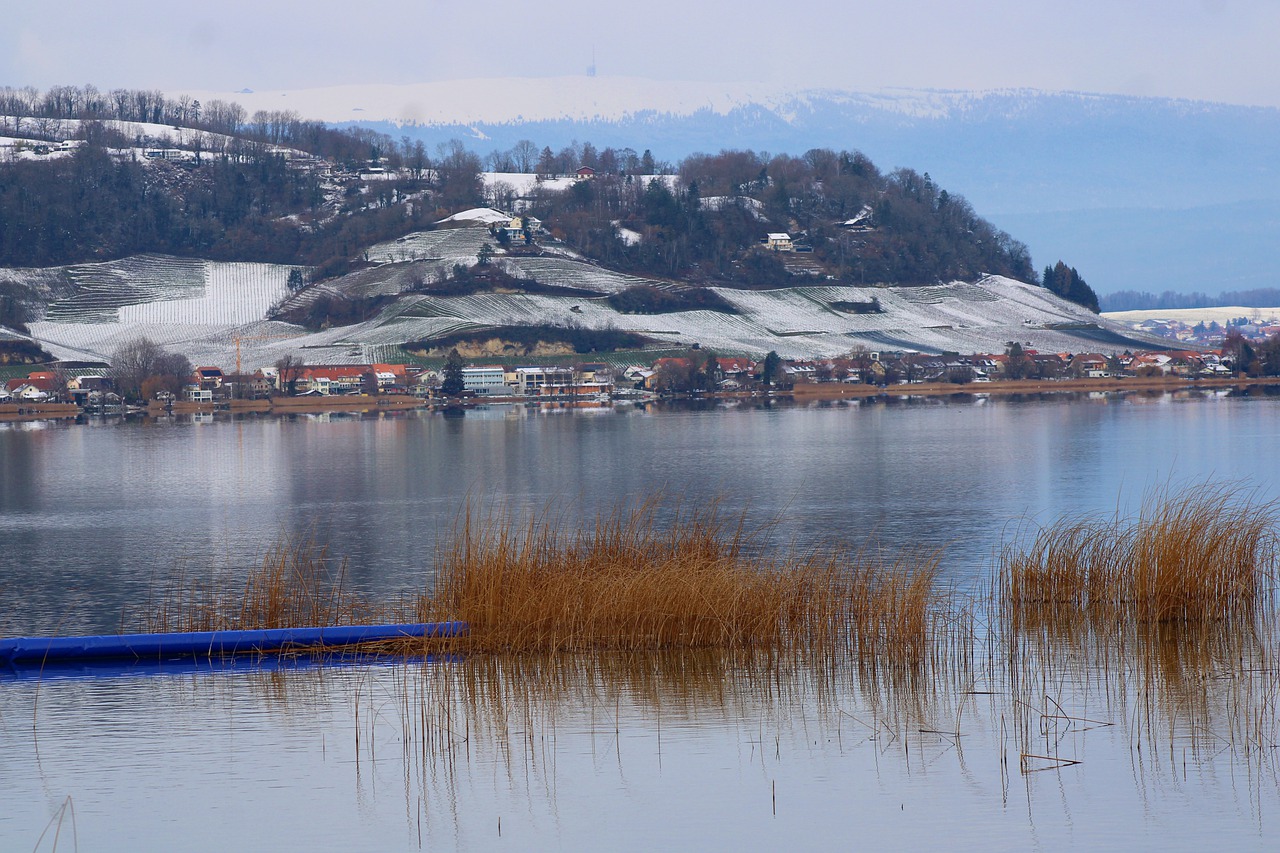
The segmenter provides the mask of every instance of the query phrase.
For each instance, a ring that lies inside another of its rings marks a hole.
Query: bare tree
[[[290,396],[295,395],[297,383],[301,376],[304,366],[302,362],[290,353],[277,360],[275,365],[278,373],[280,390]]]
[[[167,387],[176,383],[179,388],[192,373],[192,366],[186,356],[168,351],[146,337],[140,337],[123,345],[112,354],[109,374],[122,396],[136,399],[141,397],[144,381],[156,377],[170,377],[175,381],[163,383]]]
[[[531,140],[523,139],[516,142],[510,153],[517,172],[526,174],[533,172],[538,159],[539,152],[537,147]]]

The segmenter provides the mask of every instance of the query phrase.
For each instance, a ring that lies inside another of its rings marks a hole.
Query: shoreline
[[[1012,380],[958,384],[941,382],[880,386],[830,382],[797,384],[787,393],[795,400],[813,400],[891,396],[914,396],[997,395],[1145,391],[1166,391],[1197,388],[1216,389],[1262,385],[1280,385],[1280,377],[1239,378],[1233,377],[1195,379],[1183,377],[1162,376],[1158,377],[1130,377],[1119,379]]]
[[[800,402],[887,397],[946,397],[950,396],[1094,393],[1240,388],[1255,386],[1280,386],[1280,377],[1239,378],[1233,377],[1194,379],[1169,376],[1113,379],[1015,380],[957,384],[942,382],[905,384],[885,386],[831,382],[798,384],[789,390],[714,393],[687,398],[677,397],[664,399],[791,399]],[[155,402],[137,411],[152,417],[174,414],[216,413],[226,414],[247,413],[282,414],[297,413],[403,411],[421,409],[469,408],[479,405],[515,405],[533,403],[584,403],[583,398],[521,397],[482,397],[450,402],[405,395],[289,397],[260,400],[236,400],[215,404],[180,401],[167,406]],[[67,420],[94,413],[71,403],[0,404],[0,423],[45,420]],[[645,402],[615,397],[606,403],[591,401],[597,405]],[[665,398],[653,398],[650,402],[660,402]]]

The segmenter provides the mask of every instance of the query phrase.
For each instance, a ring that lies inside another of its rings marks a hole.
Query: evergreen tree
[[[1067,267],[1060,259],[1053,267],[1046,266],[1043,276],[1043,286],[1062,298],[1085,307],[1097,314],[1100,310],[1097,295],[1079,275],[1076,269]]]
[[[767,384],[772,384],[778,379],[781,371],[781,358],[776,352],[771,350],[766,356],[763,363],[761,377],[762,381]]]
[[[1004,372],[1006,377],[1010,379],[1019,379],[1026,378],[1030,367],[1029,360],[1025,353],[1021,344],[1017,342],[1010,342],[1006,349],[1007,360]]]
[[[464,390],[463,369],[463,360],[457,349],[453,347],[447,355],[443,368],[443,379],[440,391],[446,396],[457,396]]]

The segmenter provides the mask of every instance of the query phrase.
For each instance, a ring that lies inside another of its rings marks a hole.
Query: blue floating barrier
[[[179,657],[208,658],[233,655],[333,648],[409,638],[446,638],[464,635],[468,628],[466,622],[439,622],[362,626],[346,626],[170,633],[80,636],[60,637],[25,637],[0,639],[0,661],[9,665],[67,661],[113,659],[160,660]]]
[[[450,653],[386,654],[338,649],[321,651],[303,655],[281,655],[277,654],[210,657],[171,657],[163,659],[136,659],[102,658],[48,661],[21,661],[7,665],[0,664],[0,683],[34,681],[47,682],[199,676],[279,672],[298,673],[320,668],[379,667],[413,664],[429,665],[458,662],[460,657]]]

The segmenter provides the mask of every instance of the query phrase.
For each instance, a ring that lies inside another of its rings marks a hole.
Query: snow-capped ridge
[[[1204,102],[1069,91],[1052,92],[1023,88],[964,90],[891,88],[866,91],[821,87],[810,88],[764,84],[656,80],[632,77],[575,77],[483,78],[395,85],[358,84],[283,91],[195,93],[198,98],[237,101],[250,112],[288,108],[305,118],[333,122],[387,122],[404,126],[460,126],[477,141],[486,140],[485,125],[507,125],[551,121],[602,123],[639,120],[645,117],[687,117],[703,112],[719,116],[757,107],[785,122],[794,123],[805,113],[843,108],[911,120],[935,120],[981,114],[1013,116],[1046,96],[1101,108],[1157,102],[1174,104],[1183,111],[1194,112],[1218,105]]]

